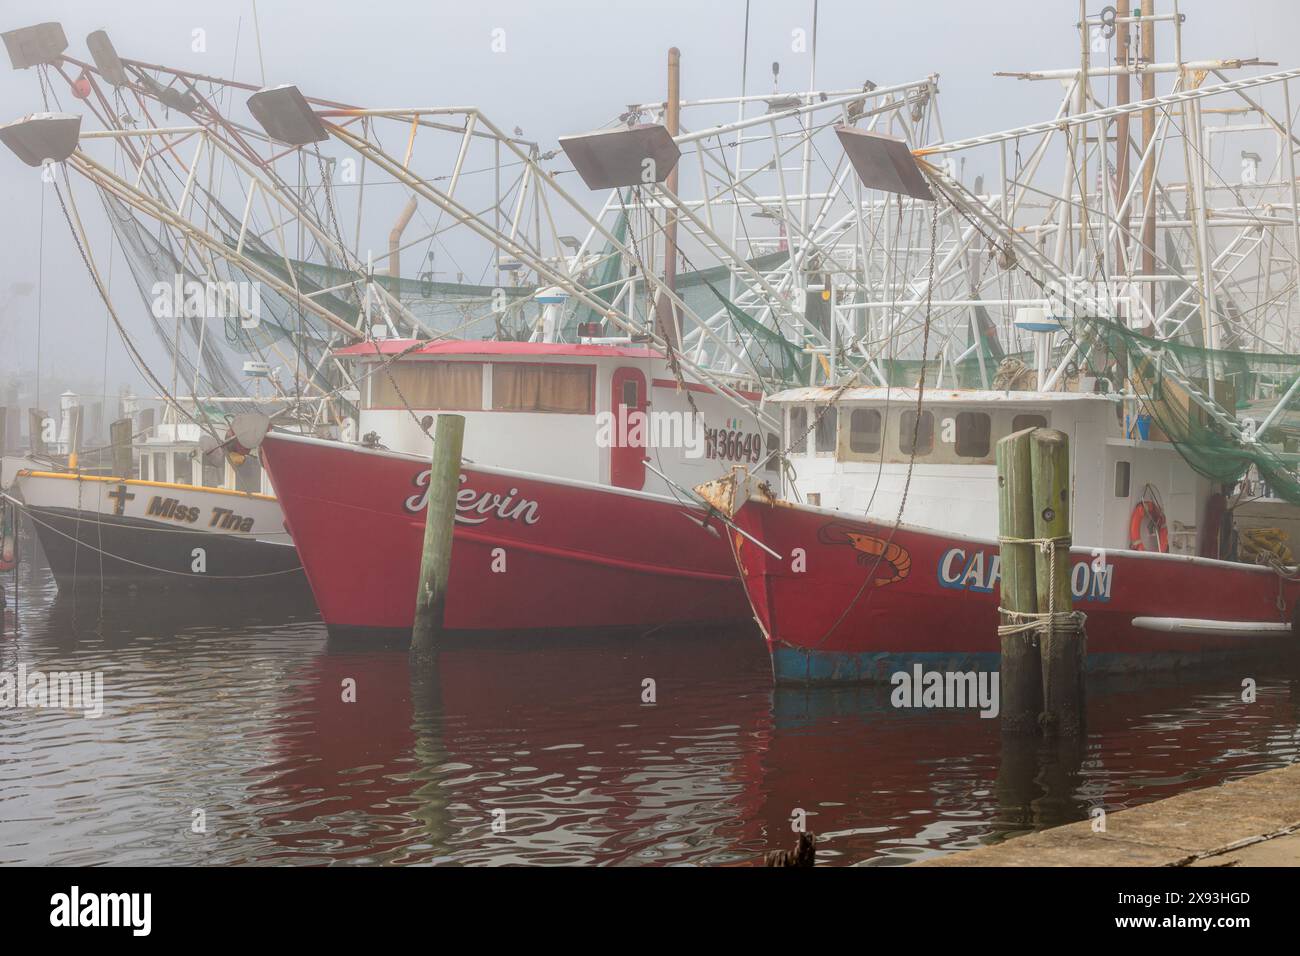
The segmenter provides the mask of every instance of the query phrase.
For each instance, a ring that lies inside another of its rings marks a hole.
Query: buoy
[[[75,97],[85,100],[89,98],[92,90],[91,82],[86,76],[82,75],[72,82],[72,92]]]
[[[1161,553],[1168,553],[1169,549],[1167,523],[1163,509],[1154,501],[1143,500],[1136,505],[1131,514],[1129,528],[1130,546],[1132,550],[1141,551],[1153,550],[1147,545],[1144,533],[1144,522],[1148,524],[1155,536],[1154,547]]]

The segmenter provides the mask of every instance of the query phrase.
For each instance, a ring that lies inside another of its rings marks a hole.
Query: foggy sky
[[[476,105],[506,128],[517,126],[548,150],[559,135],[592,129],[615,117],[627,104],[662,98],[667,48],[681,48],[683,97],[729,96],[740,92],[745,0],[483,0],[448,2],[397,0],[259,0],[258,6],[266,84],[296,83],[315,96],[374,106]],[[906,0],[820,0],[816,57],[816,87],[849,89],[868,79],[882,85],[939,74],[941,114],[947,139],[1048,119],[1062,92],[1058,85],[993,78],[994,70],[1073,67],[1079,60],[1077,0]],[[0,199],[3,203],[3,253],[0,257],[0,386],[17,371],[35,369],[37,298],[41,297],[42,375],[71,375],[95,384],[104,381],[106,318],[51,191],[45,196],[44,283],[37,284],[42,191],[39,173],[0,150]],[[251,0],[8,0],[0,10],[0,31],[58,19],[69,37],[69,55],[88,60],[85,34],[104,27],[124,57],[261,83]],[[1185,58],[1259,57],[1290,67],[1300,63],[1300,4],[1294,0],[1183,0]],[[793,29],[812,31],[812,1],[752,0],[747,93],[772,91],[771,62],[781,62],[781,90],[809,89],[811,56],[790,51]],[[0,123],[43,108],[35,70],[16,72],[0,66]],[[146,354],[164,364],[120,255],[114,260],[113,297]],[[113,332],[108,337],[107,394],[124,381],[148,393]],[[495,29],[504,30],[505,52],[491,51]],[[205,53],[192,50],[194,30],[204,30]],[[1157,12],[1170,12],[1173,0],[1157,0]],[[102,219],[102,210],[85,203],[88,216]]]

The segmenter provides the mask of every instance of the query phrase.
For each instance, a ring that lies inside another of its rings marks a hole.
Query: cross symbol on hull
[[[108,497],[114,500],[114,516],[123,516],[126,502],[135,498],[135,494],[127,492],[127,486],[124,484],[119,484],[115,490],[108,493]]]

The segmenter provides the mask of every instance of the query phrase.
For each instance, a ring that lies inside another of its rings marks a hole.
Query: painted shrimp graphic
[[[833,522],[821,527],[818,532],[818,539],[822,544],[848,544],[858,551],[857,562],[864,566],[871,566],[876,574],[874,585],[880,587],[901,581],[908,576],[911,566],[910,554],[901,546],[885,539],[870,535],[849,525]]]

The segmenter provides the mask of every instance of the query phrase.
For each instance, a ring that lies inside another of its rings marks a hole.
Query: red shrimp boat
[[[1071,434],[1074,491],[1071,587],[1076,609],[1085,611],[1089,670],[1111,672],[1205,664],[1289,642],[1300,599],[1300,583],[1263,566],[1218,559],[1222,502],[1210,482],[1193,471],[1169,443],[1124,437],[1113,398],[1080,393],[927,391],[917,428],[917,396],[908,390],[849,389],[793,456],[805,504],[780,500],[767,485],[737,477],[725,480],[735,524],[761,543],[730,535],[749,599],[767,639],[778,682],[882,681],[917,664],[938,671],[996,670],[1000,564],[997,527],[996,439],[1020,428],[1049,425]],[[829,393],[820,389],[796,389],[768,399],[786,410],[787,434],[801,436]]]
[[[724,537],[725,527],[698,508],[669,497],[468,464],[462,468],[444,622],[450,630],[496,631],[671,626],[744,622],[751,616]],[[425,521],[429,461],[416,456],[273,432],[262,441],[262,456],[325,623],[335,635],[409,635],[412,626]]]
[[[718,475],[739,459],[756,464],[778,439],[752,412],[740,411],[713,386],[675,377],[661,353],[641,345],[439,341],[416,347],[411,342],[387,341],[346,348],[335,354],[357,361],[363,386],[359,427],[368,445],[308,439],[272,432],[263,439],[260,452],[325,622],[334,633],[381,632],[410,635],[423,536],[431,415],[452,409],[467,419],[445,623],[452,630],[495,631],[737,624],[752,628],[752,617],[728,547],[723,523],[677,490]]]

